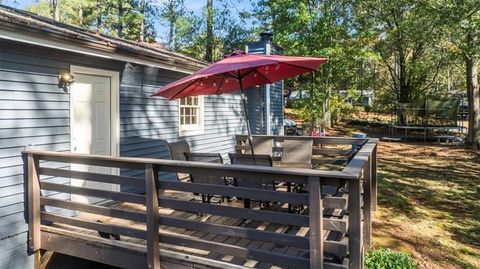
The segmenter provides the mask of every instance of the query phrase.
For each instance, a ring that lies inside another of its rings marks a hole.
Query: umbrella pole
[[[239,78],[240,92],[241,90],[241,97],[244,109],[244,114],[246,122],[248,135],[247,139],[249,144],[250,144],[251,154],[254,155],[254,150],[252,140],[252,136],[250,124],[248,114],[248,109],[244,92],[242,78]]]

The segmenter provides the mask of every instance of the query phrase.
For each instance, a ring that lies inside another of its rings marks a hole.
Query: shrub
[[[414,261],[412,257],[408,253],[397,252],[390,249],[380,248],[368,252],[365,258],[365,267],[368,269],[418,269],[418,263]]]
[[[372,106],[368,105],[364,105],[364,111],[367,112],[371,112],[372,110]]]
[[[300,99],[292,99],[288,101],[286,107],[288,108],[299,109],[303,109],[306,105],[306,98],[302,98]]]

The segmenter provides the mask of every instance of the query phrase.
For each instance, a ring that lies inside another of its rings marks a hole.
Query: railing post
[[[349,248],[349,268],[354,269],[358,269],[363,268],[363,263],[362,256],[363,258],[362,247],[362,236],[361,201],[362,203],[361,194],[361,182],[360,178],[358,179],[353,179],[349,181],[348,213],[349,219],[348,217],[349,224],[348,228]]]
[[[29,244],[29,250],[33,252],[38,251],[41,247],[41,232],[40,209],[40,185],[38,169],[39,169],[39,161],[34,158],[33,154],[28,153],[27,158],[27,163],[28,205],[28,222],[29,236],[28,240]]]
[[[365,251],[369,249],[371,245],[372,227],[372,183],[371,179],[372,177],[372,168],[371,170],[372,163],[372,159],[373,158],[369,157],[366,163],[363,174],[363,220],[364,218],[363,225],[363,231],[364,249]]]
[[[149,269],[160,269],[160,249],[159,242],[160,244],[159,235],[159,208],[157,183],[158,179],[158,170],[151,164],[146,164],[145,168],[146,190],[146,210],[147,244],[147,264]]]
[[[323,269],[323,235],[322,231],[323,225],[323,210],[321,194],[321,186],[319,177],[309,177],[308,181],[309,187],[309,221],[310,259],[310,269]]]
[[[371,164],[372,169],[371,173],[372,187],[372,210],[375,211],[377,210],[377,151],[378,143],[374,148],[372,152],[371,158],[372,166]]]

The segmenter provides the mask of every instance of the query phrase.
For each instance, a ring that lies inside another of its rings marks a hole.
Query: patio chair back
[[[263,166],[272,166],[272,160],[270,155],[258,155],[233,153],[229,153],[229,157],[232,164],[252,165]],[[245,178],[237,177],[235,180],[235,185],[241,187],[255,188],[262,189],[274,190],[275,186],[274,182],[265,182],[254,180],[250,180]]]
[[[288,139],[283,142],[283,149],[281,159],[282,162],[302,163],[311,164],[312,156],[312,152],[313,140],[302,140]]]
[[[177,142],[167,143],[168,148],[170,153],[170,156],[172,160],[177,160],[186,161],[185,155],[183,154],[190,152],[190,148],[188,142],[184,140],[182,140]],[[188,174],[182,173],[177,173],[176,176],[177,176],[177,180],[180,181],[188,180],[189,176]]]
[[[180,160],[185,161],[186,159],[184,154],[190,152],[190,148],[188,142],[184,140],[181,140],[181,141],[169,143],[167,143],[168,149],[169,147],[170,155],[172,160]]]
[[[197,153],[185,152],[184,155],[187,161],[203,162],[216,163],[224,163],[221,154],[217,153]],[[190,178],[191,182],[198,183],[208,184],[225,185],[226,183],[225,178],[221,176],[210,175],[200,174],[190,174]]]
[[[252,142],[254,150],[254,154],[264,155],[268,155],[270,156],[272,155],[273,143],[274,139],[273,138],[257,136],[252,138]],[[251,155],[251,147],[247,140],[246,144],[246,148],[245,153],[250,153]]]

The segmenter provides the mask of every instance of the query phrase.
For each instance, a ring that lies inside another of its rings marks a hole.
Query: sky
[[[251,10],[252,6],[251,2],[257,0],[222,0],[230,5],[233,11],[232,13],[238,17],[238,14],[240,11]],[[20,9],[23,9],[29,5],[38,2],[38,0],[0,0],[3,5],[5,5]],[[199,14],[202,12],[202,8],[206,5],[207,0],[185,0],[185,6],[193,11],[194,13]],[[157,40],[159,41],[167,35],[168,29],[164,26],[159,23],[156,24],[157,36]],[[159,3],[166,1],[167,0],[152,0]],[[214,0],[213,4],[215,5],[220,0]],[[148,0],[146,1],[152,1]]]

